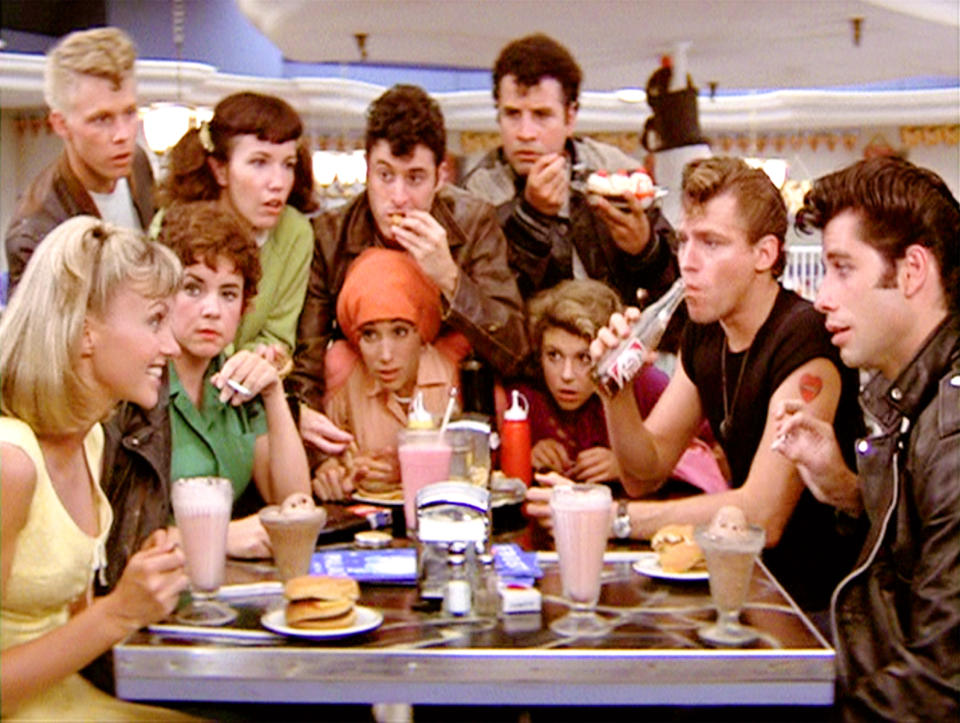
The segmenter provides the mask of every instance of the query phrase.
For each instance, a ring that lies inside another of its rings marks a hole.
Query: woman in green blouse
[[[306,455],[284,394],[281,378],[270,354],[262,348],[226,353],[249,306],[254,303],[260,268],[256,244],[236,215],[213,201],[172,205],[165,213],[158,238],[177,253],[184,267],[183,284],[175,296],[171,316],[172,331],[182,350],[170,367],[171,478],[212,475],[230,478],[237,500],[252,480],[267,504],[280,502],[292,492],[310,493],[310,480]],[[257,555],[270,553],[267,536],[255,515],[231,523],[228,546],[233,554]]]

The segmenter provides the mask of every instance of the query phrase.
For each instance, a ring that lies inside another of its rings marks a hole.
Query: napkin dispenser
[[[442,598],[447,580],[447,562],[451,549],[467,552],[468,575],[472,577],[477,552],[483,552],[489,545],[491,526],[490,494],[487,489],[461,481],[445,481],[427,485],[418,492],[416,497],[418,556],[418,587],[422,598]]]

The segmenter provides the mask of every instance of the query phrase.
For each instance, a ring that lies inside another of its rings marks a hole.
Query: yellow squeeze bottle
[[[435,428],[433,417],[424,405],[422,391],[417,391],[408,414],[408,418],[407,429],[420,429],[425,430]]]

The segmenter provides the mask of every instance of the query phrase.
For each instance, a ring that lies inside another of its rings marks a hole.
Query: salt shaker
[[[468,615],[471,611],[472,603],[472,596],[471,587],[465,567],[465,556],[461,554],[451,554],[448,558],[448,578],[444,592],[444,608],[447,614],[454,616]]]
[[[480,567],[477,584],[474,590],[474,611],[477,616],[486,617],[496,617],[499,613],[500,603],[497,575],[494,562],[494,556],[488,553],[484,553],[479,556]]]

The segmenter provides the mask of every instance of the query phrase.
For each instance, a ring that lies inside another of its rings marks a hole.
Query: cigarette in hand
[[[232,379],[227,379],[226,384],[232,389],[242,395],[247,396],[253,396],[252,392],[248,388]]]

